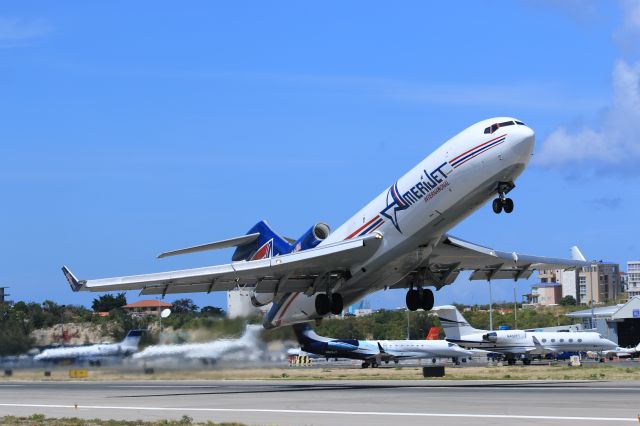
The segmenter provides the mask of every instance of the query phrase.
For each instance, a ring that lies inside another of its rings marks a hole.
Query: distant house
[[[535,306],[538,305],[555,305],[559,304],[562,297],[562,284],[554,282],[547,282],[545,283],[540,283],[532,285],[530,294],[525,294],[527,304]]]
[[[131,315],[136,316],[159,316],[161,311],[168,308],[172,307],[173,304],[158,300],[142,300],[137,302],[123,306],[122,309]]]

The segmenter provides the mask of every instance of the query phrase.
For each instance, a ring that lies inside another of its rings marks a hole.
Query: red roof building
[[[123,310],[133,315],[159,315],[162,310],[173,307],[171,303],[170,303],[159,300],[143,300],[123,306]]]

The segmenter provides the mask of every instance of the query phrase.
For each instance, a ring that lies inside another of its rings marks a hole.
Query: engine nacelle
[[[261,293],[251,292],[250,301],[251,299],[251,304],[255,307],[261,307],[266,305],[272,302],[274,297],[272,293]]]
[[[495,332],[491,332],[482,336],[483,340],[483,341],[495,343],[498,339],[497,333]]]
[[[326,224],[321,222],[314,225],[299,238],[296,242],[294,246],[294,252],[297,251],[304,250],[312,248],[316,246],[322,241],[328,237],[330,233],[330,227]]]

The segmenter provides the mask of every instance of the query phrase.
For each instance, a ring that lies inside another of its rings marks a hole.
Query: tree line
[[[33,330],[50,327],[62,323],[90,323],[98,325],[103,336],[118,340],[122,339],[131,328],[147,328],[158,321],[158,317],[138,317],[127,314],[122,308],[127,303],[125,293],[101,295],[93,300],[92,310],[77,305],[61,305],[49,300],[42,303],[17,302],[12,305],[0,303],[0,356],[26,353],[34,344],[30,334]],[[383,340],[392,339],[424,339],[432,326],[440,326],[437,316],[424,311],[410,312],[403,310],[380,310],[369,315],[358,317],[328,317],[314,327],[317,333],[327,337]],[[240,335],[246,322],[261,323],[262,318],[256,317],[245,319],[226,319],[224,309],[211,306],[198,307],[191,299],[185,298],[173,301],[172,314],[162,321],[163,326],[179,330],[208,329],[213,336],[223,336]],[[581,308],[573,306],[557,306],[532,309],[517,309],[517,329],[525,329],[571,324],[566,312]],[[488,306],[477,305],[465,310],[465,306],[458,306],[469,323],[476,328],[489,329],[489,317]],[[512,304],[495,304],[493,322],[494,329],[504,326],[516,328]],[[266,330],[262,335],[263,340],[294,340],[295,336],[291,327],[281,327],[273,330]],[[147,334],[143,343],[150,344],[157,340],[157,336]],[[94,312],[109,312],[108,316],[97,316]],[[441,330],[439,338],[445,338]]]

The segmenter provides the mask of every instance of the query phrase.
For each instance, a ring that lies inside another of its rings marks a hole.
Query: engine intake
[[[328,237],[330,233],[330,227],[326,224],[321,222],[314,225],[299,238],[296,242],[294,247],[294,251],[306,250],[315,247],[322,241]]]

